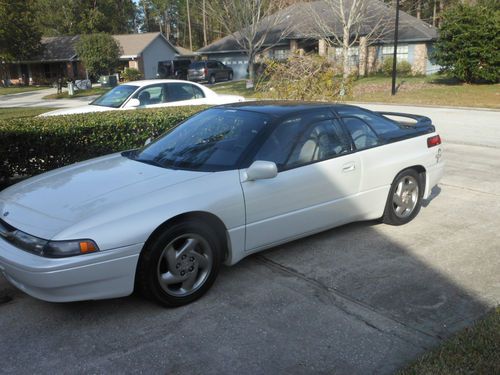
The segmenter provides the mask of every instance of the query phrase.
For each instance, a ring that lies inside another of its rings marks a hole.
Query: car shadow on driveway
[[[429,196],[425,199],[422,200],[422,207],[426,208],[434,199],[438,197],[442,190],[441,187],[440,187],[436,185],[432,189]]]

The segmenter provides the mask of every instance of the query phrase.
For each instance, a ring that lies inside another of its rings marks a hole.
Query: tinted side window
[[[217,63],[215,62],[209,62],[211,61],[207,62],[207,66],[210,70],[211,69],[217,68]]]
[[[300,118],[289,120],[277,127],[259,151],[253,160],[264,160],[276,162],[279,170],[283,170],[297,167],[311,163],[328,159],[349,152],[349,142],[341,128],[340,124],[331,120],[325,120],[316,122],[308,126],[303,125]]]
[[[199,88],[193,85],[190,85],[193,91],[193,94],[195,99],[204,98],[205,96],[202,90]]]
[[[360,108],[350,107],[338,110],[339,116],[346,116],[359,118],[369,124],[374,131],[379,135],[382,135],[386,133],[400,130],[399,124],[394,121],[373,113],[364,110]]]
[[[139,99],[141,106],[157,104],[165,102],[166,97],[165,86],[166,85],[160,84],[153,85],[147,86],[133,96]]]
[[[188,100],[196,98],[195,93],[193,89],[193,85],[186,83],[169,83],[168,86],[168,102],[173,102],[177,101]]]
[[[301,118],[295,118],[286,121],[277,126],[261,147],[253,159],[258,160],[271,161],[277,164],[278,170],[282,170],[285,166],[293,148],[300,138],[302,134]]]
[[[380,142],[375,132],[371,129],[369,125],[362,120],[356,117],[344,117],[343,120],[352,138],[355,145],[356,149],[360,150],[376,146],[381,143]]]

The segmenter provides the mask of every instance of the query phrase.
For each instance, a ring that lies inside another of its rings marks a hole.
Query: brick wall
[[[412,65],[412,70],[413,74],[425,74],[426,72],[426,68],[428,57],[427,51],[427,47],[425,43],[420,43],[422,44],[415,44],[414,47],[414,55]]]

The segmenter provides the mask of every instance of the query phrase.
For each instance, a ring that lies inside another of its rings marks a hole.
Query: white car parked
[[[195,115],[144,148],[122,152],[71,165],[27,180],[0,192],[0,269],[11,283],[36,298],[58,302],[119,297],[128,295],[136,288],[167,306],[177,306],[191,302],[205,293],[215,280],[221,263],[233,265],[248,255],[279,244],[354,221],[380,219],[389,224],[398,225],[408,223],[418,214],[423,199],[427,198],[442,176],[444,167],[440,137],[427,117],[397,114],[417,120],[411,125],[396,122],[383,115],[352,106],[321,103],[309,104],[289,102],[249,102],[211,108]]]
[[[244,97],[233,95],[221,95],[202,85],[188,81],[163,79],[164,80],[153,80],[133,81],[117,86],[93,101],[88,105],[73,108],[63,109],[47,112],[40,115],[40,117],[75,114],[116,110],[127,110],[139,108],[156,108],[178,106],[205,105],[218,105],[245,101]]]

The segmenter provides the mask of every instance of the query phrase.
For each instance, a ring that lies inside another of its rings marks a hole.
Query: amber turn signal
[[[80,252],[83,254],[89,253],[97,251],[97,249],[94,243],[90,241],[83,241],[79,243],[80,248]]]

